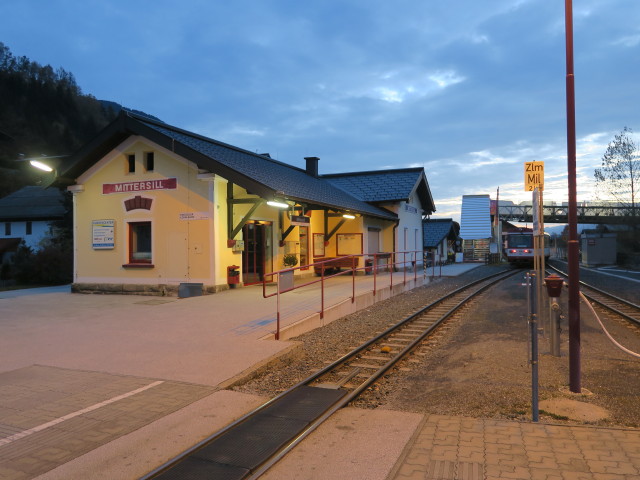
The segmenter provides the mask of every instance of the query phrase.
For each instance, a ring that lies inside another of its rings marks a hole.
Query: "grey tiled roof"
[[[0,199],[0,220],[6,221],[17,220],[33,220],[37,219],[44,220],[61,218],[65,212],[65,208],[63,204],[63,194],[56,188],[50,188],[46,189],[36,186],[28,186]]]
[[[368,203],[322,178],[316,178],[307,174],[304,170],[283,163],[263,155],[256,154],[245,150],[165,125],[145,121],[138,119],[141,123],[205,156],[243,176],[261,184],[276,192],[282,192],[285,197],[315,204],[391,219],[396,219],[395,215]],[[414,173],[414,184],[417,177]]]
[[[424,248],[434,248],[441,243],[443,239],[451,234],[452,236],[456,236],[455,225],[453,219],[432,219],[423,222],[423,242]],[[455,231],[451,232],[452,228]]]
[[[334,185],[366,202],[381,202],[390,201],[407,200],[413,191],[421,177],[423,170],[422,168],[413,168],[409,169],[402,169],[366,172],[362,172],[339,174],[323,175],[328,181]]]

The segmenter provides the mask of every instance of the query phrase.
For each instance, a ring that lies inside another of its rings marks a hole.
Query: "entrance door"
[[[267,260],[270,256],[267,251],[269,243],[268,241],[270,229],[270,225],[264,223],[254,222],[247,222],[243,228],[243,236],[245,248],[242,255],[242,262],[243,280],[244,284],[253,284],[262,282],[267,268]]]
[[[367,240],[368,245],[368,249],[367,253],[371,255],[380,251],[379,243],[380,229],[368,227],[368,231]]]
[[[299,248],[300,266],[309,265],[309,257],[308,252],[309,248],[308,227],[306,226],[299,226]],[[304,270],[308,270],[308,267],[305,267]]]

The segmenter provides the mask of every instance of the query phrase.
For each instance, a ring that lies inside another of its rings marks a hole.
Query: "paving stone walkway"
[[[19,480],[33,478],[119,437],[135,430],[214,392],[215,387],[168,381],[36,365],[0,374],[0,480]]]
[[[441,480],[519,479],[526,480],[630,480],[640,478],[640,430],[524,423],[485,419],[428,415],[398,461],[389,479],[398,480],[436,479]]]

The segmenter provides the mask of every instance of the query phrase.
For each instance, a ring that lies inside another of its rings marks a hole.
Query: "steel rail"
[[[579,284],[587,289],[591,290],[609,299],[633,310],[637,313],[637,317],[632,316],[628,313],[622,311],[614,306],[607,303],[603,300],[596,297],[585,292],[583,294],[592,301],[604,307],[640,327],[640,305],[635,304],[627,300],[600,289],[581,280]],[[552,265],[548,265],[549,268],[566,277],[567,277],[567,273]]]
[[[492,279],[493,280],[465,297],[445,313],[422,333],[412,341],[400,352],[355,389],[332,405],[327,411],[310,424],[297,436],[256,469],[246,480],[254,480],[258,478],[300,443],[338,410],[347,405],[374,383],[398,362],[419,345],[422,341],[448,318],[470,300],[498,282],[514,275],[521,270],[500,272],[470,283],[448,294],[399,322],[359,347],[350,352],[337,361],[326,367],[301,383],[308,384],[338,366],[395,330],[448,299],[477,284]]]
[[[391,326],[387,329],[327,366],[274,397],[203,440],[194,445],[142,477],[141,480],[149,480],[165,472],[193,453],[207,445],[300,387],[308,385],[330,372],[400,328],[426,312],[442,304],[449,299],[476,285],[489,280],[493,280],[465,297],[445,313],[426,330],[386,363],[369,378],[339,401],[332,405],[320,417],[310,424],[299,434],[286,444],[248,476],[247,479],[256,479],[276,463],[335,412],[352,401],[412,350],[445,320],[472,298],[496,283],[517,273],[522,270],[507,270],[490,275],[469,283],[447,294]]]

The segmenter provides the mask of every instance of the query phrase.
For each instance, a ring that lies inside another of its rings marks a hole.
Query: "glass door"
[[[265,271],[267,229],[267,225],[256,222],[247,222],[243,228],[244,250],[242,254],[242,262],[243,280],[244,284],[253,284],[262,282]]]
[[[309,265],[309,257],[308,253],[309,247],[308,226],[299,226],[299,254],[300,266]],[[305,267],[304,270],[308,270],[308,267]]]

